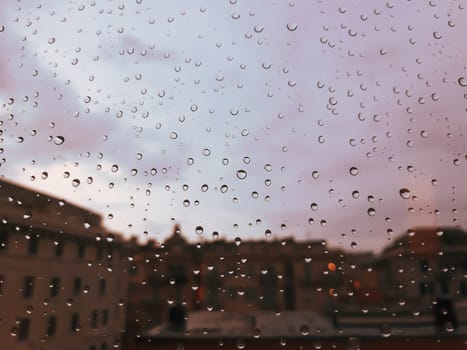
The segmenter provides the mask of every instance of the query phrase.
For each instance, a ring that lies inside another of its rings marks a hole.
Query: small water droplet
[[[65,138],[62,136],[55,136],[53,139],[55,145],[61,145],[65,142]]]
[[[387,324],[383,324],[380,329],[380,330],[382,337],[387,338],[391,336],[392,332],[392,331],[391,327]]]
[[[288,23],[287,25],[287,29],[290,31],[295,31],[298,27],[299,26],[295,23]]]
[[[305,336],[310,334],[310,329],[308,325],[304,324],[300,326],[300,333]]]
[[[354,176],[358,175],[359,171],[357,167],[351,167],[349,170],[350,175]]]

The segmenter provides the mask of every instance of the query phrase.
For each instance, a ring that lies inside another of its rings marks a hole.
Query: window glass
[[[161,348],[209,348],[232,345],[240,350],[265,346],[304,349],[397,347],[398,340],[417,348],[461,348],[465,342],[467,315],[467,137],[467,49],[462,41],[467,31],[467,4],[461,0],[391,1],[270,0],[168,1],[155,0],[61,1],[18,0],[0,2],[0,337],[3,348],[143,349],[161,343]]]

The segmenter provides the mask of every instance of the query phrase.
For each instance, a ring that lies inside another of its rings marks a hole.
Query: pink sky
[[[176,220],[191,239],[210,239],[213,231],[218,231],[222,237],[263,238],[266,229],[274,231],[273,237],[322,238],[348,249],[353,241],[361,249],[380,249],[392,237],[414,225],[465,225],[467,189],[463,182],[467,173],[466,108],[467,84],[465,68],[467,53],[461,39],[467,31],[466,11],[460,2],[310,1],[285,2],[273,1],[171,2],[139,1],[119,2],[3,1],[0,5],[0,115],[3,122],[1,175],[99,211],[107,218],[106,225],[125,234],[163,240]],[[409,188],[410,199],[400,198],[399,189]],[[237,178],[238,169],[247,171],[246,179]],[[194,227],[204,226],[204,233],[197,237]],[[356,175],[349,174],[351,166],[359,169]],[[79,187],[72,186],[73,179],[80,179]],[[63,144],[54,141],[58,135],[64,138]]]

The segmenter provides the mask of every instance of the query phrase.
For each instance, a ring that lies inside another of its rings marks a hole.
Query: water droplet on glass
[[[444,330],[445,328],[446,332],[450,332],[448,333],[454,332],[455,328],[452,322],[448,321],[444,323]]]
[[[15,337],[17,336],[19,332],[19,328],[17,327],[12,327],[10,331],[10,335]]]
[[[406,188],[401,188],[399,191],[400,197],[404,199],[409,199],[411,195],[410,190]]]
[[[238,179],[242,180],[246,178],[247,176],[247,172],[245,170],[239,169],[241,170],[237,170],[236,175]]]
[[[204,228],[201,226],[197,226],[195,229],[195,233],[198,235],[202,235],[204,231]]]
[[[288,23],[287,25],[287,29],[290,31],[295,31],[298,27],[299,26],[295,23]]]
[[[351,167],[349,170],[350,175],[354,176],[358,175],[359,171],[358,168],[354,167]]]
[[[78,179],[73,179],[72,182],[72,186],[76,188],[77,187],[80,185],[80,180]]]
[[[392,332],[391,327],[387,324],[383,324],[380,329],[380,330],[382,337],[387,338],[391,336]]]
[[[300,326],[300,333],[305,336],[310,334],[310,329],[308,325],[303,324],[303,325]]]

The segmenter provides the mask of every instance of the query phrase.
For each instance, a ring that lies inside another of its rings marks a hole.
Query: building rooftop
[[[342,319],[338,318],[334,320],[321,316],[312,311],[286,311],[279,313],[267,311],[259,311],[248,314],[230,313],[215,311],[200,311],[189,313],[185,331],[172,331],[167,324],[159,325],[142,334],[142,338],[149,339],[210,339],[249,338],[272,339],[285,338],[289,339],[302,338],[335,338],[358,337],[365,338],[414,337],[467,336],[467,314],[460,315],[460,322],[457,329],[447,327],[441,331],[436,328],[432,314],[424,313],[421,317],[393,316],[389,315],[377,317],[369,317],[356,313],[352,315],[348,314]]]

